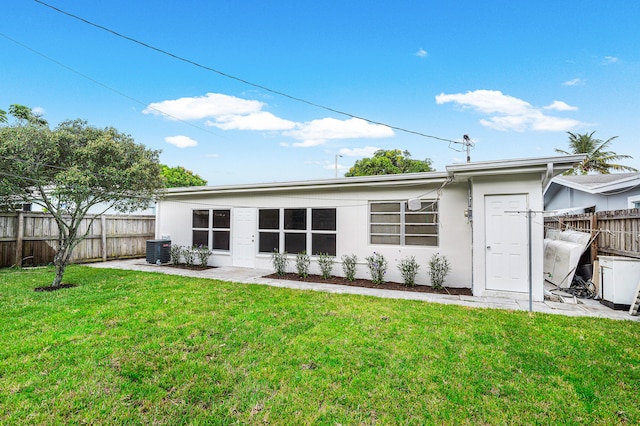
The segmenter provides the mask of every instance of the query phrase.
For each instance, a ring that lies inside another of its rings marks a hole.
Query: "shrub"
[[[354,281],[357,269],[357,256],[354,254],[350,255],[343,255],[341,258],[342,262],[342,266],[345,277],[348,281]]]
[[[296,269],[299,277],[306,278],[309,274],[310,258],[306,251],[303,251],[296,254]]]
[[[369,268],[371,276],[372,282],[375,284],[384,284],[384,276],[386,273],[387,265],[387,261],[382,254],[374,252],[373,256],[366,257],[367,264]]]
[[[411,256],[406,258],[402,259],[398,266],[398,270],[399,269],[403,278],[404,284],[410,286],[414,286],[416,276],[420,267],[416,260],[414,256]]]
[[[192,248],[186,247],[184,247],[182,251],[182,255],[183,255],[185,261],[185,265],[188,267],[193,267],[194,265],[194,258],[195,254]]]
[[[440,256],[439,253],[435,253],[431,258],[429,262],[429,273],[431,277],[431,281],[433,288],[438,289],[443,289],[446,276],[450,270],[450,265],[448,259],[444,256]]]
[[[207,267],[210,256],[214,253],[207,247],[202,245],[195,249],[195,251],[197,256],[199,260],[200,265],[203,269]]]
[[[175,244],[171,244],[170,249],[170,260],[172,264],[176,265],[180,264],[180,259],[181,259],[183,247],[179,245]]]
[[[275,271],[276,275],[281,276],[286,275],[287,265],[288,267],[288,262],[287,253],[285,252],[279,253],[276,249],[272,254],[272,264]]]
[[[334,263],[335,257],[331,256],[327,253],[319,253],[318,262],[321,272],[321,276],[323,279],[327,279],[331,277],[333,267]]]

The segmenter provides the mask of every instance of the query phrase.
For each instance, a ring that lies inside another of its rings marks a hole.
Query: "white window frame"
[[[193,226],[193,218],[192,221],[192,245],[193,243],[193,231],[207,231],[208,233],[207,241],[208,241],[207,247],[213,251],[218,252],[229,253],[231,248],[231,231],[232,213],[231,209],[217,208],[211,208],[207,209],[192,209],[192,219],[193,217],[193,212],[198,211],[208,211],[208,225],[206,228],[202,227],[197,227],[197,228]],[[213,231],[227,231],[229,234],[229,249],[218,249],[220,248],[212,249],[213,241]],[[214,222],[213,211],[227,211],[229,215],[229,227],[224,228],[218,227],[213,226]]]
[[[338,251],[337,232],[338,224],[337,207],[297,207],[275,208],[266,207],[258,209],[258,218],[261,210],[278,210],[279,214],[278,219],[279,225],[278,229],[263,229],[259,227],[259,219],[258,222],[258,235],[263,232],[266,233],[279,233],[279,243],[280,251],[285,251],[285,234],[289,233],[302,234],[306,235],[305,251],[312,256],[313,245],[313,235],[316,234],[336,235],[336,255]],[[336,214],[335,226],[335,230],[313,230],[313,210],[334,210]],[[285,210],[306,210],[306,226],[304,230],[300,229],[285,229]],[[268,252],[258,252],[265,255]]]
[[[368,232],[369,244],[374,245],[397,246],[420,247],[438,247],[440,242],[439,219],[439,207],[438,200],[432,200],[422,199],[421,204],[422,208],[417,211],[413,211],[408,208],[408,204],[406,200],[389,200],[369,201],[368,224]],[[407,221],[407,218],[413,215],[425,214],[425,210],[435,205],[434,211],[428,211],[427,218],[431,216],[435,219],[433,222],[426,222],[422,225],[436,226],[436,233],[424,234],[415,234],[406,232],[406,226],[417,225],[415,222]],[[436,239],[436,244],[407,244],[407,237],[431,237]],[[390,212],[374,211],[373,206],[381,204],[395,204],[399,205],[399,210]],[[372,232],[373,226],[399,226],[399,233]],[[373,221],[373,215],[398,215],[400,220],[396,221]],[[379,238],[374,243],[374,237],[378,237],[382,238],[386,237],[397,238],[398,243],[392,242],[382,242]]]
[[[631,209],[636,208],[640,208],[640,206],[636,206],[639,204],[640,204],[640,195],[635,195],[637,196],[630,196],[627,198],[628,202],[628,208]]]

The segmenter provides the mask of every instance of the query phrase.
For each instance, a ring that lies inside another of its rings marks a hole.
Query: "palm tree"
[[[554,150],[557,152],[565,155],[580,154],[586,154],[586,158],[579,164],[564,174],[570,175],[585,174],[592,172],[603,174],[608,174],[612,171],[626,171],[637,172],[638,170],[632,167],[614,163],[622,159],[629,159],[634,158],[628,155],[620,155],[612,151],[605,150],[618,136],[611,137],[605,141],[593,137],[595,131],[590,133],[574,134],[568,131],[570,152],[559,149]]]

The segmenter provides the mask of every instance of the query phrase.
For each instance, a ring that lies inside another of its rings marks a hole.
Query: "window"
[[[420,210],[415,211],[409,210],[407,202],[382,202],[370,204],[370,244],[405,245],[438,246],[438,206],[437,201],[422,201]]]
[[[209,210],[194,210],[192,214],[192,246],[200,246],[200,245],[208,247],[209,245],[209,230],[208,232],[209,224]]]
[[[231,220],[230,215],[230,210],[212,210],[212,241],[211,248],[214,250],[220,250],[229,251],[230,247],[230,224]]]
[[[230,210],[194,210],[192,217],[192,245],[197,247],[201,245],[216,250],[230,251],[230,228],[231,218]]]
[[[268,253],[275,251],[280,251],[279,236],[280,223],[279,219],[280,211],[279,209],[261,209],[259,212],[259,252]],[[271,232],[264,230],[276,230]]]
[[[294,209],[260,209],[259,214],[259,251],[263,253],[269,253],[275,250],[291,253],[297,253],[305,251],[314,255],[321,253],[326,253],[336,256],[336,208],[315,209],[311,208],[296,208]]]

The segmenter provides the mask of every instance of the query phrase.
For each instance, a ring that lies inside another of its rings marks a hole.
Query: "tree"
[[[569,132],[569,146],[570,152],[559,149],[554,150],[557,152],[565,155],[578,154],[586,154],[586,158],[579,164],[564,174],[568,175],[585,174],[592,172],[603,174],[609,174],[611,170],[618,171],[639,171],[635,168],[614,163],[622,159],[631,159],[632,157],[628,155],[619,155],[612,151],[606,150],[617,136],[612,137],[604,141],[593,137],[595,131],[590,133],[576,134]]]
[[[48,125],[47,121],[41,117],[41,115],[32,111],[31,108],[22,105],[16,104],[12,104],[9,108],[9,114],[18,120],[19,123],[28,123],[39,126],[44,126]],[[7,112],[1,109],[0,110],[0,123],[5,123],[8,121]]]
[[[53,130],[39,120],[35,121],[18,118],[17,124],[0,127],[0,204],[31,203],[43,206],[53,217],[59,230],[54,258],[56,273],[51,287],[59,287],[74,249],[90,232],[93,219],[81,231],[80,226],[90,207],[97,205],[103,206],[103,212],[111,208],[121,212],[128,212],[147,207],[151,201],[159,196],[164,189],[158,161],[159,152],[135,143],[131,137],[110,127],[99,129],[82,120],[64,121]]]
[[[208,182],[198,175],[191,171],[186,169],[182,166],[170,167],[166,165],[161,165],[161,174],[165,182],[167,188],[194,186],[206,186]]]
[[[356,162],[345,175],[346,177],[393,174],[410,173],[435,171],[432,167],[432,161],[428,158],[423,161],[411,159],[411,154],[407,151],[402,151],[398,149],[392,150],[377,150],[372,158],[364,158]]]

